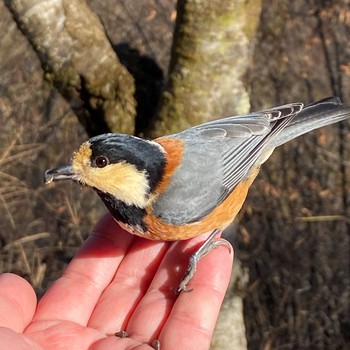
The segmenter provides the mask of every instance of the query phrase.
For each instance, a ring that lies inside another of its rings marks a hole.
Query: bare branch
[[[136,103],[134,97],[134,83],[133,79],[124,66],[122,66],[112,48],[98,17],[92,12],[83,0],[41,1],[28,0],[24,1],[17,1],[5,0],[6,4],[12,12],[19,26],[38,54],[47,80],[53,83],[66,98],[89,133],[93,134],[111,130],[121,132],[130,133],[134,132],[134,122]]]

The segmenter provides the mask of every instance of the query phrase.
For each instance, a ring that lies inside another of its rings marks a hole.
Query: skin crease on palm
[[[173,242],[154,242],[131,235],[120,228],[109,215],[105,215],[100,221],[93,232],[59,279],[51,286],[38,303],[34,291],[27,281],[17,275],[7,274],[0,275],[0,349],[27,350],[67,350],[151,349],[152,340],[159,339],[162,349],[189,349],[203,350],[208,349],[217,317],[228,283],[231,271],[233,254],[229,254],[226,247],[219,247],[200,262],[197,273],[191,282],[192,291],[175,296],[174,288],[180,280],[186,268],[189,256],[205,239],[208,235],[203,235],[190,240]],[[129,333],[129,338],[117,338],[113,333],[124,329]]]

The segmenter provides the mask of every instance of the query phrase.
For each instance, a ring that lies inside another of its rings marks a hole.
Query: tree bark
[[[152,125],[153,136],[179,131],[208,120],[233,114],[247,112],[250,107],[248,93],[244,83],[244,76],[251,62],[254,38],[259,22],[261,7],[261,0],[222,0],[211,1],[203,0],[179,0],[177,7],[177,20],[172,49],[172,53],[167,86],[162,96],[159,111]]]
[[[126,133],[133,133],[136,103],[134,96],[134,80],[125,67],[121,65],[107,38],[103,27],[98,18],[89,8],[84,0],[63,0],[58,2],[30,0],[17,1],[5,0],[6,4],[13,14],[20,28],[38,54],[45,73],[46,80],[52,83],[66,98],[89,134],[93,134],[110,131]]]

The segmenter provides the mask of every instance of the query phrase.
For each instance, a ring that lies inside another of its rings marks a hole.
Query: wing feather
[[[181,139],[184,143],[184,151],[182,164],[173,175],[171,185],[157,200],[153,208],[153,213],[167,223],[179,225],[194,222],[207,215],[218,205],[225,200],[239,182],[245,178],[252,167],[258,162],[270,140],[288,125],[295,115],[303,109],[303,103],[292,103],[260,112],[237,116],[211,121],[168,137]]]

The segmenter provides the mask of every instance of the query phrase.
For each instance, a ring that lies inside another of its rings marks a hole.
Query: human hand
[[[60,349],[81,350],[101,350],[118,349],[149,350],[153,348],[149,345],[155,339],[159,339],[162,350],[175,349],[208,349],[217,317],[229,280],[232,264],[232,254],[228,254],[227,247],[220,247],[201,260],[196,273],[191,282],[192,292],[182,292],[177,298],[174,292],[182,277],[187,265],[189,256],[206,237],[206,235],[186,241],[170,242],[156,242],[140,238],[123,231],[110,215],[105,215],[61,276],[49,289],[36,306],[36,296],[31,286],[21,277],[11,274],[0,275],[0,349],[27,350],[56,350]],[[114,333],[124,329],[130,335],[126,338],[117,338]]]

